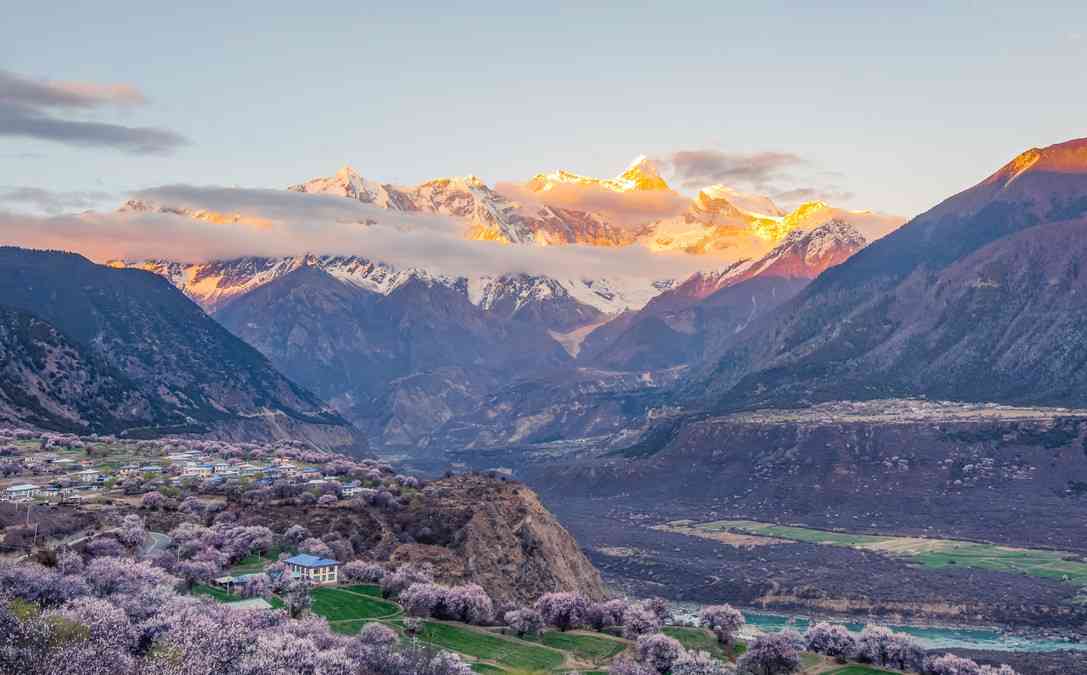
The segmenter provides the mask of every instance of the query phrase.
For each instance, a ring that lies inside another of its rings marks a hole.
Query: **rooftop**
[[[307,554],[298,554],[284,561],[288,564],[304,567],[325,567],[339,564],[339,561],[322,558]]]

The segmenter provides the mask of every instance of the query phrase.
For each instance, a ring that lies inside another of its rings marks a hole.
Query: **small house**
[[[133,464],[129,464],[131,465],[126,465],[119,468],[118,474],[123,477],[129,477],[133,476],[138,475],[140,471],[138,466]]]
[[[23,502],[30,501],[38,492],[38,486],[31,484],[19,484],[11,486],[4,490],[3,495],[3,500],[9,502]]]
[[[102,474],[94,469],[85,469],[75,473],[76,479],[83,483],[88,484],[96,482]]]
[[[334,560],[322,558],[307,554],[298,554],[284,561],[288,567],[293,578],[306,580],[314,584],[336,584],[338,580],[338,572],[339,562]]]
[[[187,477],[198,477],[203,478],[210,477],[213,472],[213,466],[208,464],[198,464],[200,465],[185,466],[182,471],[182,476]]]

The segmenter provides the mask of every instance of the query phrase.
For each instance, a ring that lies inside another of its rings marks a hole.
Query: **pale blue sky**
[[[614,175],[635,155],[666,156],[677,150],[715,149],[731,153],[786,152],[808,159],[807,175],[854,194],[846,205],[911,215],[974,182],[1025,148],[1087,135],[1087,10],[1084,3],[912,3],[909,9],[879,7],[872,3],[778,3],[676,2],[585,7],[585,3],[354,3],[317,2],[158,3],[133,1],[21,3],[7,8],[0,30],[0,67],[27,78],[134,84],[151,100],[144,106],[71,113],[80,118],[173,130],[192,141],[169,155],[145,155],[0,135],[0,185],[114,193],[168,183],[279,187],[333,171],[348,161],[367,176],[404,184],[442,175],[474,173],[488,181],[526,179],[536,172],[561,167],[593,175]]]

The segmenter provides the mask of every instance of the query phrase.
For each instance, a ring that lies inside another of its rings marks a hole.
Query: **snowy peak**
[[[666,190],[670,189],[668,185],[660,175],[657,163],[643,155],[634,159],[626,170],[612,181],[624,185],[626,191],[638,190],[645,191]]]
[[[526,183],[526,187],[534,192],[548,192],[562,185],[572,185],[602,188],[613,192],[622,193],[641,191],[666,191],[671,188],[660,175],[656,162],[643,155],[634,159],[624,172],[613,178],[603,179],[586,176],[562,169],[549,173],[538,173]]]
[[[763,257],[736,262],[714,272],[697,273],[675,289],[678,295],[694,298],[704,298],[719,290],[753,278],[766,276],[790,278],[813,279],[828,268],[842,263],[867,244],[865,237],[852,225],[840,220],[831,220],[811,230],[795,230],[787,233],[782,241]]]
[[[695,199],[695,206],[707,212],[719,212],[727,210],[731,207],[738,213],[754,218],[774,219],[786,215],[769,197],[745,192],[721,184],[717,184],[701,189]]]
[[[391,210],[411,210],[410,200],[405,199],[403,194],[394,187],[365,179],[351,165],[346,165],[330,177],[316,178],[301,184],[289,186],[287,190],[296,192],[333,195],[357,200]]]

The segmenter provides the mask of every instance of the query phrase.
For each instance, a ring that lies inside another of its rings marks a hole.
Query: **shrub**
[[[504,617],[507,624],[518,636],[534,635],[539,633],[545,624],[542,615],[534,609],[530,608],[524,608],[507,612]]]
[[[547,593],[536,601],[534,609],[540,613],[546,623],[562,631],[584,625],[589,604],[587,600],[579,594],[570,592]]]
[[[639,637],[636,644],[636,651],[640,662],[644,665],[653,669],[658,673],[664,674],[669,672],[675,662],[684,651],[682,646],[677,640],[662,634],[658,633]]]
[[[727,648],[731,648],[734,643],[736,635],[745,622],[743,615],[740,611],[727,604],[705,607],[700,613],[700,624],[713,632],[719,643]]]
[[[800,666],[800,654],[797,648],[794,637],[783,633],[775,633],[760,635],[754,642],[749,645],[747,650],[737,663],[737,671],[745,675],[783,675],[797,671]]]

